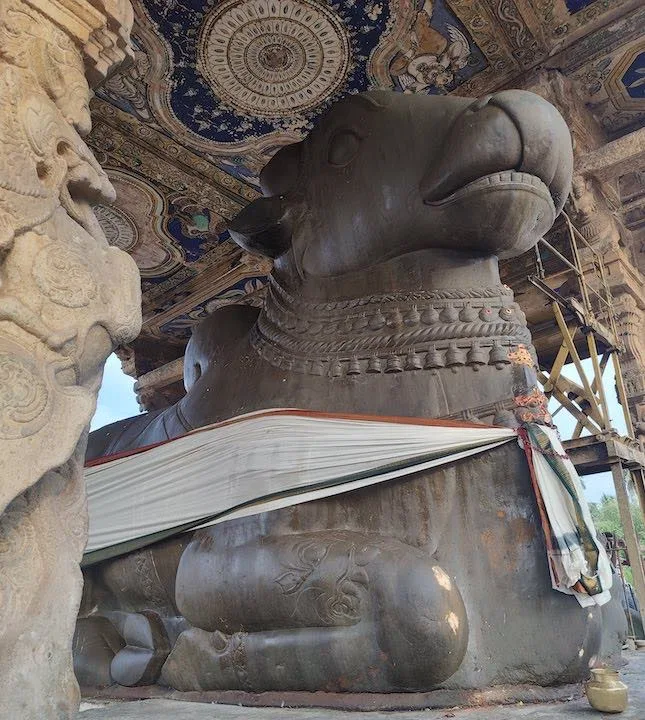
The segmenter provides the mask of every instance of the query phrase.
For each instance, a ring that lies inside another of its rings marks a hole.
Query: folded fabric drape
[[[293,410],[269,410],[251,413],[194,431],[171,441],[118,456],[103,458],[85,470],[90,518],[89,538],[84,564],[118,555],[186,530],[338,494],[406,475],[490,449],[515,437],[513,430],[469,423],[332,414]]]
[[[580,479],[571,460],[567,456],[555,429],[535,424],[527,424],[519,430],[520,442],[526,453],[545,535],[549,565],[553,588],[565,593],[574,594],[583,607],[594,604],[601,605],[609,601],[612,582],[611,566],[606,552],[599,542]]]
[[[574,595],[583,606],[608,602],[612,574],[606,554],[599,544],[576,470],[565,454],[555,430],[536,425],[525,425],[518,433],[507,428],[449,421],[336,414],[278,408],[250,413],[191,432],[179,438],[89,463],[85,470],[90,520],[89,538],[83,565],[88,565],[138,549],[168,537],[197,528],[355,490],[421,471],[492,449],[518,437],[526,453],[545,535],[553,588]]]

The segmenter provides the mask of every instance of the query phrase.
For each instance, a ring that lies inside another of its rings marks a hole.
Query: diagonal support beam
[[[563,368],[569,355],[569,351],[565,343],[563,343],[560,348],[557,354],[549,374],[548,382],[550,386],[555,386],[557,383]],[[574,327],[571,336],[574,339],[577,328]],[[545,392],[551,389],[545,386]]]
[[[585,399],[589,401],[595,411],[602,416],[603,414],[595,394],[592,389],[589,383],[576,347],[571,336],[558,303],[553,302],[552,307],[554,314],[565,344],[573,361],[586,393]]]

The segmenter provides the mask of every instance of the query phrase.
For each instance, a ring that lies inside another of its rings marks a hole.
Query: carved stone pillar
[[[85,545],[87,519],[82,471],[87,426],[93,414],[104,362],[116,343],[130,341],[140,329],[140,293],[138,273],[129,255],[109,246],[92,212],[91,203],[113,199],[113,189],[81,137],[90,130],[88,77],[94,84],[129,53],[128,39],[133,12],[125,0],[0,0],[0,316],[0,717],[24,720],[75,717],[80,695],[72,669],[71,644],[82,584],[79,563]]]
[[[588,243],[593,246],[596,251],[602,255],[611,250],[615,250],[621,247],[621,227],[608,205],[601,184],[593,178],[586,178],[580,175],[576,175],[573,180],[571,201],[567,208],[576,227]],[[580,251],[585,254],[584,246]]]
[[[135,384],[134,389],[141,409],[148,411],[168,408],[186,394],[183,379],[184,358],[178,358],[145,374],[141,375]]]
[[[645,307],[640,306],[635,297],[629,293],[625,293],[613,299],[619,331],[624,347],[624,353],[621,359],[621,364],[630,413],[632,417],[635,436],[641,440],[645,440],[645,335],[643,331],[645,324]]]

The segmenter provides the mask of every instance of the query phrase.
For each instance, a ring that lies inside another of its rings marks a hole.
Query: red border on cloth
[[[552,531],[542,495],[536,478],[533,457],[533,446],[527,432],[524,428],[520,427],[515,431],[521,440],[521,444],[525,453],[529,468],[531,481],[538,508],[546,546],[547,548],[547,558],[555,581],[559,586],[560,582],[555,566],[552,561],[552,555],[554,551],[552,540]]]
[[[86,468],[96,467],[105,463],[135,455],[174,441],[180,438],[254,418],[272,416],[298,416],[379,422],[414,425],[479,429],[486,428],[502,428],[498,426],[451,420],[416,418],[396,416],[381,416],[345,413],[330,413],[321,411],[290,409],[274,409],[254,412],[226,420],[196,429],[179,436],[140,447],[92,459],[85,463]]]

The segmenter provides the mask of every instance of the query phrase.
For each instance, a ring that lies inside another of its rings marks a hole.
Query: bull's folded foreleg
[[[461,595],[448,574],[423,552],[396,540],[375,535],[341,531],[329,531],[263,539],[236,548],[215,550],[208,532],[195,539],[185,551],[177,573],[177,606],[193,628],[181,634],[163,669],[161,682],[181,690],[243,689],[256,691],[276,689],[346,691],[427,688],[441,683],[458,669],[467,646],[468,626]]]

